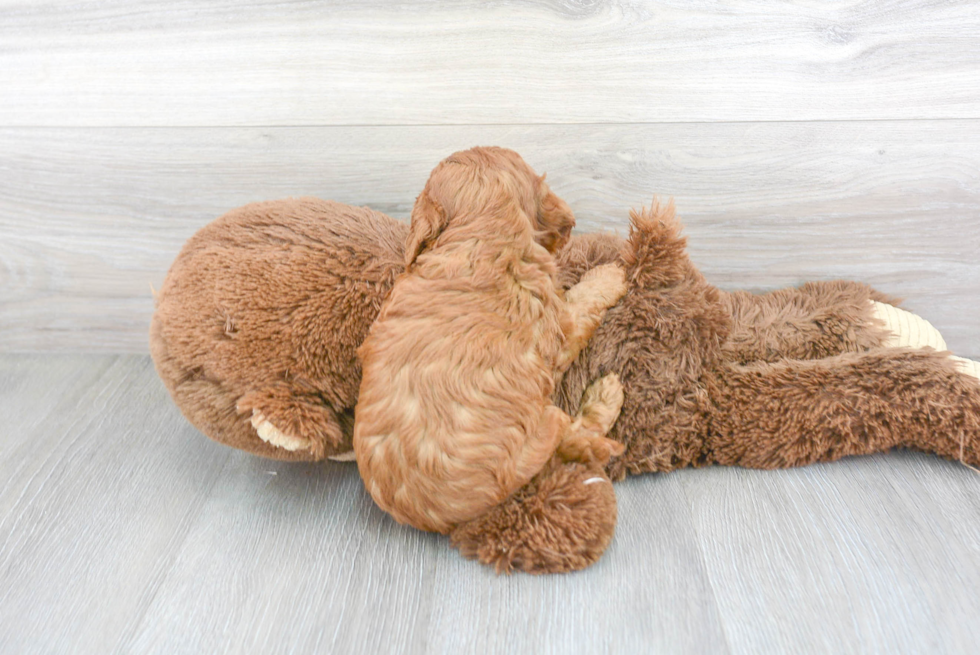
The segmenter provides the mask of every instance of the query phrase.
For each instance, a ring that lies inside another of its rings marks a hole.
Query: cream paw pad
[[[946,343],[937,329],[924,319],[912,313],[885,303],[871,301],[874,308],[874,317],[883,322],[885,327],[891,334],[881,345],[887,347],[905,347],[918,348],[929,347],[937,351],[947,351]]]
[[[891,334],[881,345],[887,347],[907,347],[918,348],[929,347],[937,351],[944,351],[949,349],[939,331],[926,320],[905,310],[880,302],[872,301],[874,308],[874,317],[882,321]],[[960,370],[964,373],[980,379],[980,362],[975,361],[955,356],[951,356]]]

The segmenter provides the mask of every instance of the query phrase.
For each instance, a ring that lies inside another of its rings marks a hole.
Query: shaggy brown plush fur
[[[204,227],[189,240],[173,264],[158,297],[151,328],[150,347],[158,372],[186,417],[207,436],[231,446],[276,459],[313,461],[351,451],[353,416],[360,380],[360,367],[356,354],[396,277],[404,271],[403,254],[409,226],[374,211],[311,198],[302,198],[253,204],[234,210]],[[309,448],[291,452],[260,440],[248,419],[257,409],[281,430],[309,440]]]
[[[533,573],[550,573],[581,569],[595,562],[607,548],[613,536],[617,518],[617,505],[611,482],[601,467],[595,464],[564,464],[556,456],[532,481],[484,516],[459,526],[451,534],[451,543],[465,555],[495,567],[497,573],[509,573],[517,569]]]
[[[628,448],[607,467],[611,477],[714,463],[775,469],[903,446],[980,466],[980,383],[956,370],[947,354],[880,348],[885,332],[873,319],[870,300],[889,301],[865,285],[849,282],[813,284],[760,296],[724,293],[709,285],[690,262],[671,207],[635,212],[628,242],[606,235],[574,236],[558,258],[560,284],[568,289],[596,265],[620,261],[627,267],[629,291],[607,315],[556,391],[555,404],[573,412],[590,382],[608,373],[618,373],[627,392],[621,415],[610,434]],[[308,199],[251,205],[221,218],[190,241],[175,263],[159,296],[150,345],[160,374],[186,416],[212,438],[261,455],[314,460],[350,449],[351,410],[360,378],[353,350],[366,333],[401,265],[407,226],[374,212]],[[457,528],[452,540],[465,553],[504,570],[568,571],[595,561],[608,542],[614,526],[596,509],[614,502],[606,484],[597,483],[564,489],[577,464],[547,467],[495,515]],[[308,452],[285,453],[264,443],[235,404],[248,395],[269,400],[271,410],[319,444]],[[303,410],[323,419],[305,425]]]
[[[975,378],[960,373],[945,353],[878,348],[885,335],[872,317],[870,300],[893,301],[865,285],[851,282],[812,283],[759,296],[739,292],[727,294],[709,285],[689,260],[672,205],[632,214],[633,228],[624,254],[631,291],[606,317],[577,363],[566,373],[557,403],[571,408],[590,380],[608,372],[617,372],[627,392],[620,418],[609,435],[627,444],[626,454],[610,463],[609,472],[614,481],[631,474],[713,464],[774,468],[794,466],[904,446],[978,465],[976,438],[980,437],[980,386]],[[574,283],[577,273],[618,258],[610,241],[591,240],[589,257],[562,258],[566,284]]]
[[[567,459],[605,462],[623,446],[603,437],[617,416],[622,399],[622,387],[612,376],[576,421],[550,403],[556,374],[571,364],[607,310],[625,291],[622,269],[611,266],[593,269],[568,294],[567,304],[556,284],[554,256],[534,238],[545,233],[550,247],[562,247],[575,221],[571,211],[515,152],[498,148],[476,148],[451,155],[434,169],[413,210],[406,257],[407,271],[398,278],[358,354],[364,372],[355,414],[353,443],[361,476],[374,501],[397,520],[425,530],[447,533],[458,524],[481,517],[531,480],[557,451]]]

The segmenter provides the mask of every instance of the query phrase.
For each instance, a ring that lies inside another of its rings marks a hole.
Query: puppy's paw
[[[264,441],[272,445],[292,452],[307,449],[311,449],[313,445],[310,440],[286,434],[281,431],[268,421],[259,409],[253,409],[250,421],[258,436]]]
[[[558,453],[564,460],[605,465],[611,457],[622,455],[625,450],[625,445],[604,436],[612,427],[619,415],[624,399],[623,385],[615,374],[609,374],[594,382],[585,392],[579,412],[559,446]]]
[[[625,271],[619,265],[611,263],[598,266],[587,271],[582,277],[580,282],[568,291],[566,297],[567,301],[573,303],[590,302],[606,310],[616,304],[625,294],[627,290]]]
[[[614,456],[622,455],[625,451],[625,445],[611,439],[586,432],[580,432],[568,436],[559,444],[558,453],[563,460],[570,462],[579,462],[603,466]]]
[[[586,428],[605,434],[609,431],[619,415],[624,401],[624,389],[617,375],[609,374],[591,384],[584,393],[577,418],[583,423]]]

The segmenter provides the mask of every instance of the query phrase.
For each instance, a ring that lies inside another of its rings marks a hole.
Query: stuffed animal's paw
[[[885,347],[903,347],[920,348],[929,347],[937,351],[947,351],[947,346],[939,331],[923,318],[904,310],[885,303],[871,301],[873,305],[873,316],[883,323],[889,334],[881,344]]]
[[[292,436],[284,433],[267,420],[259,410],[253,409],[251,424],[260,438],[271,445],[293,452],[312,449],[314,444],[309,440]],[[327,457],[332,461],[347,462],[355,461],[355,451],[351,451]]]
[[[251,424],[260,438],[264,441],[270,444],[288,451],[297,451],[311,448],[312,444],[309,440],[283,433],[271,423],[266,418],[259,409],[252,409]]]
[[[465,556],[495,567],[498,573],[510,573],[516,570],[537,574],[566,572],[582,569],[597,561],[612,540],[615,528],[617,511],[613,486],[601,469],[574,463],[565,463],[556,458],[550,462],[534,479],[485,515],[456,527],[451,534],[452,545]]]
[[[955,363],[959,371],[970,376],[980,379],[980,362],[975,361],[955,356],[950,357]]]
[[[259,447],[258,453],[271,458],[294,460],[318,461],[326,458],[335,459],[354,459],[348,431],[344,429],[345,414],[339,414],[318,394],[310,393],[309,384],[278,382],[250,391],[239,398],[236,404],[236,411],[243,419],[248,416],[253,434],[246,424],[244,438],[251,439]],[[352,422],[352,413],[348,424]]]
[[[948,350],[947,345],[939,331],[926,320],[916,315],[888,304],[872,301],[874,307],[873,316],[883,323],[889,335],[880,345],[887,347],[904,347],[919,348],[928,347],[940,352]],[[961,357],[951,356],[957,367],[964,374],[980,379],[980,362],[967,359]]]

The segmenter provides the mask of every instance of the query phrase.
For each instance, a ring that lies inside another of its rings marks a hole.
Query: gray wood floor
[[[615,541],[598,565],[572,576],[500,576],[459,556],[443,538],[399,526],[373,506],[351,464],[293,465],[265,461],[213,444],[186,423],[170,401],[146,356],[0,356],[0,410],[6,429],[0,444],[0,653],[398,652],[565,653],[630,652],[783,653],[976,652],[980,637],[980,475],[965,467],[923,455],[896,453],[786,471],[768,472],[715,468],[633,478],[617,485],[621,516]]]

